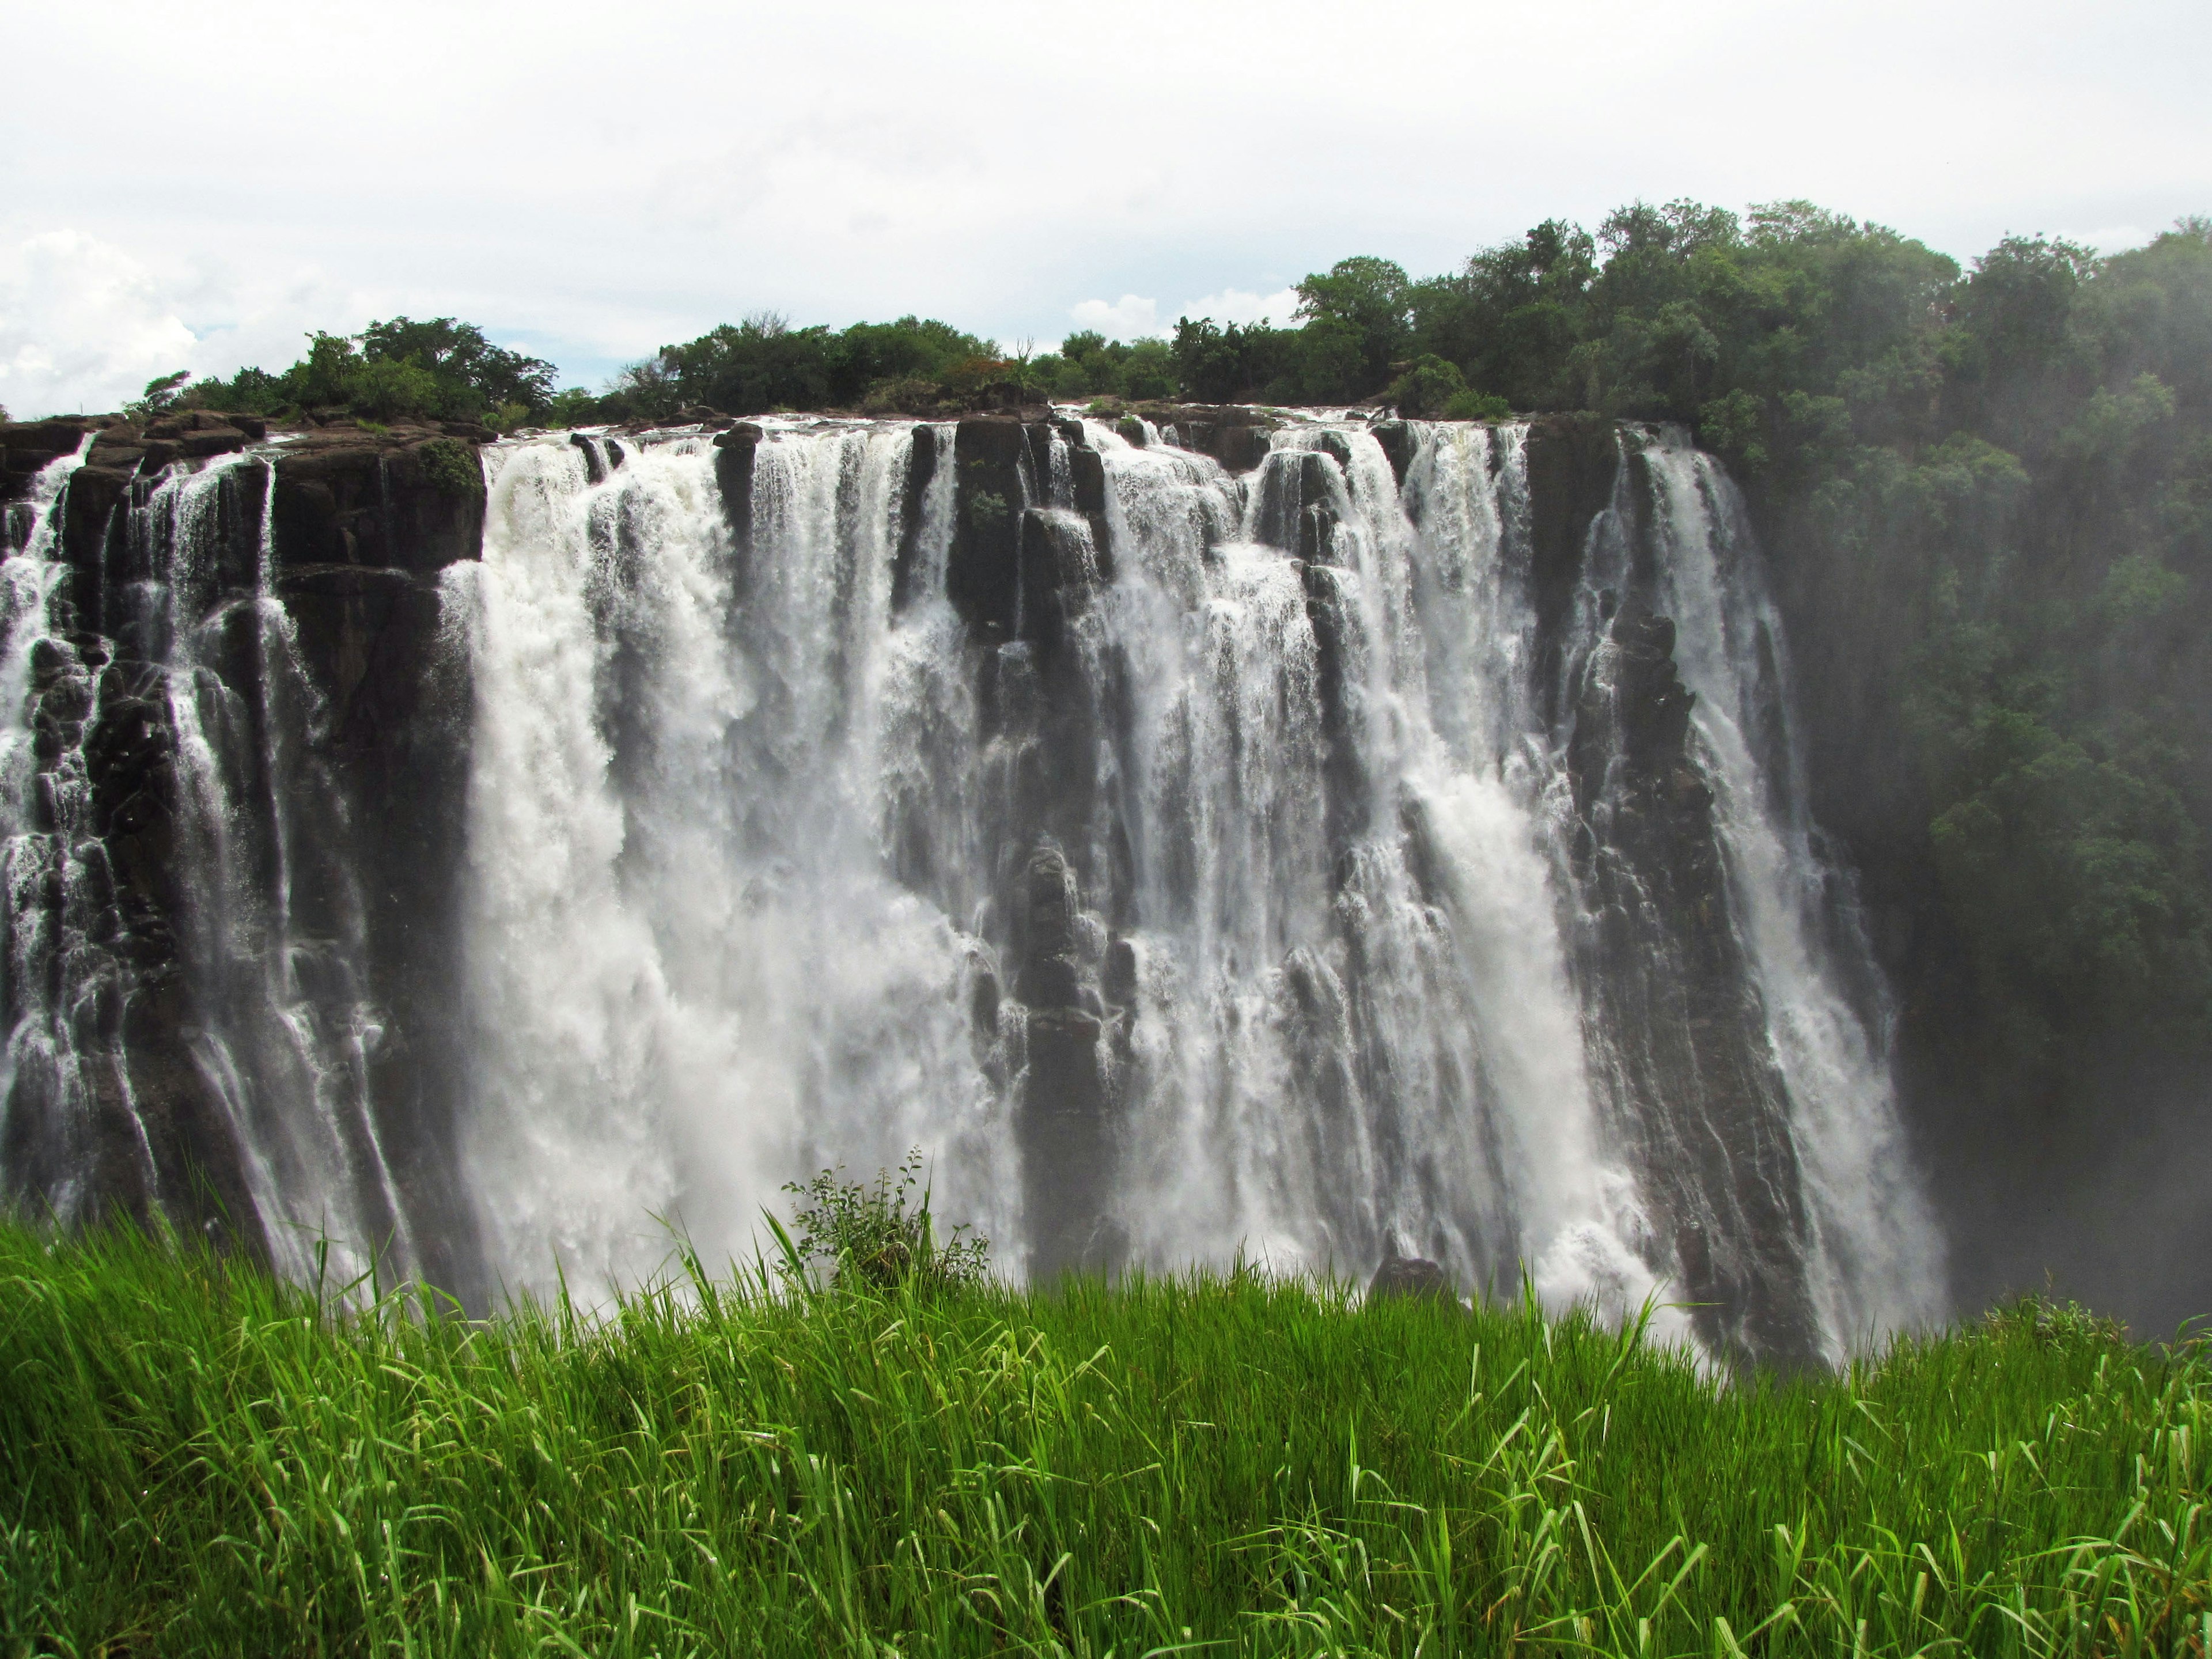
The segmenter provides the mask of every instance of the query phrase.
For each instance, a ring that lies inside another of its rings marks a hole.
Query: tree
[[[1299,301],[1297,314],[1311,326],[1317,321],[1334,325],[1353,343],[1358,358],[1353,397],[1380,386],[1388,378],[1391,364],[1403,356],[1412,337],[1412,284],[1401,265],[1368,255],[1340,260],[1327,274],[1309,276],[1297,285]]]

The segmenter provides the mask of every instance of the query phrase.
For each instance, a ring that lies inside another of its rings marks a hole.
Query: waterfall
[[[8,895],[1,1171],[11,1195],[70,1217],[160,1209],[218,1218],[303,1277],[327,1235],[336,1271],[453,1272],[486,1291],[637,1281],[688,1240],[713,1265],[750,1259],[783,1186],[834,1164],[864,1179],[921,1146],[939,1215],[974,1224],[1012,1274],[1234,1262],[1363,1277],[1394,1252],[1432,1257],[1467,1287],[1636,1316],[1724,1359],[1825,1360],[1941,1310],[1939,1247],[1902,1147],[1887,1054],[1890,1013],[1844,875],[1811,823],[1790,716],[1789,660],[1740,499],[1719,467],[1672,433],[1601,424],[1397,423],[1311,414],[1240,436],[1228,470],[1201,410],[1173,423],[773,418],[721,433],[533,434],[484,447],[481,540],[410,566],[387,465],[428,440],[393,436],[371,458],[384,567],[283,548],[309,496],[280,497],[281,447],[173,465],[68,507],[80,454],[55,461],[9,515],[0,582],[0,804]],[[447,774],[368,763],[401,741],[450,757]],[[363,662],[416,639],[362,705]],[[428,791],[401,832],[379,822],[409,788]],[[374,593],[417,621],[362,621]]]
[[[21,720],[0,735],[0,823],[7,878],[7,1048],[0,1080],[0,1153],[9,1189],[65,1220],[161,1207],[254,1241],[282,1271],[341,1285],[374,1272],[392,1283],[417,1272],[419,1257],[371,1102],[369,1073],[381,1017],[366,994],[360,903],[349,866],[346,806],[316,755],[323,702],[297,659],[293,620],[276,592],[270,547],[272,470],[263,457],[240,455],[133,481],[109,511],[93,573],[60,562],[55,526],[82,452],[48,468],[32,499],[34,523],[3,565],[5,690]]]
[[[1941,1311],[1942,1266],[1934,1222],[1906,1159],[1885,1049],[1891,1016],[1848,883],[1820,853],[1794,729],[1786,643],[1769,598],[1740,495],[1717,466],[1671,431],[1650,453],[1665,555],[1659,560],[1661,606],[1677,622],[1677,653],[1685,681],[1698,697],[1695,722],[1709,777],[1714,781],[1730,866],[1730,889],[1765,1016],[1765,1030],[1789,1093],[1790,1127],[1802,1153],[1814,1225],[1813,1279],[1825,1328],[1838,1342],[1858,1345],[1901,1319],[1927,1320]]]
[[[1004,1108],[971,1030],[969,977],[989,954],[954,909],[966,899],[975,739],[957,693],[965,646],[938,597],[893,620],[889,597],[910,431],[848,428],[784,434],[761,447],[747,574],[738,571],[708,447],[696,440],[649,447],[595,484],[568,444],[527,443],[508,457],[492,486],[483,565],[455,568],[451,580],[471,586],[477,708],[470,824],[474,977],[480,1019],[478,1103],[466,1151],[472,1185],[491,1216],[495,1267],[510,1283],[540,1284],[556,1264],[584,1282],[646,1271],[665,1256],[678,1228],[712,1258],[750,1254],[758,1212],[782,1181],[839,1160],[869,1176],[919,1142],[933,1153],[939,1201],[1001,1237],[1012,1237]],[[930,883],[918,892],[891,873],[897,857]],[[942,544],[922,554],[941,583]]]

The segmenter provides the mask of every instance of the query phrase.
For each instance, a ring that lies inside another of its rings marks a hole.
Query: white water
[[[1786,647],[1757,562],[1740,496],[1717,465],[1671,436],[1650,453],[1661,509],[1660,603],[1678,624],[1676,657],[1684,680],[1699,696],[1694,718],[1730,864],[1732,896],[1792,1109],[1790,1124],[1805,1173],[1815,1243],[1812,1280],[1833,1358],[1888,1329],[1938,1316],[1943,1272],[1937,1231],[1906,1156],[1887,1058],[1887,1007],[1861,1014],[1845,994],[1838,951],[1865,949],[1854,915],[1836,915],[1835,875],[1815,854],[1790,721]],[[1764,757],[1756,734],[1762,722],[1779,730]],[[1859,983],[1880,985],[1870,967],[1861,967]]]
[[[556,1266],[583,1284],[650,1271],[681,1229],[712,1261],[751,1253],[755,1221],[781,1182],[841,1158],[868,1176],[918,1141],[935,1155],[939,1200],[1008,1237],[1011,1180],[1002,1109],[968,1033],[966,979],[976,945],[945,912],[888,877],[883,826],[898,805],[951,845],[937,866],[959,872],[969,765],[940,652],[961,648],[942,599],[888,624],[894,482],[903,480],[909,432],[879,428],[783,439],[763,447],[756,495],[756,590],[738,604],[710,450],[696,441],[649,447],[595,487],[567,443],[527,444],[507,459],[493,483],[483,566],[449,574],[473,610],[477,712],[470,850],[481,1072],[467,1146],[470,1180],[489,1218],[495,1265],[509,1284],[543,1284]],[[640,673],[617,710],[605,702],[619,635],[635,641]],[[640,763],[620,785],[613,733],[619,723]],[[942,739],[957,771],[927,764],[930,740]]]
[[[1011,1098],[1020,1076],[1023,1011],[1009,1000],[994,1031],[970,1029],[972,974],[1001,965],[994,872],[1025,843],[1010,781],[1034,732],[981,732],[973,690],[980,658],[944,599],[950,465],[924,506],[922,598],[894,617],[889,591],[911,433],[902,427],[789,425],[760,447],[751,562],[742,592],[703,441],[652,446],[595,487],[565,442],[520,445],[497,471],[483,568],[449,577],[473,618],[478,710],[471,855],[482,1073],[469,1158],[506,1279],[640,1274],[666,1257],[665,1218],[714,1255],[746,1255],[779,1185],[835,1159],[868,1173],[915,1141],[932,1157],[940,1206],[1001,1240],[1000,1262],[1018,1267],[1024,1224]],[[1546,1297],[1595,1297],[1617,1315],[1664,1284],[1669,1264],[1593,1105],[1584,1010],[1573,981],[1561,752],[1539,708],[1521,432],[1468,426],[1425,431],[1403,496],[1378,446],[1359,428],[1295,428],[1250,480],[1167,447],[1133,447],[1092,427],[1109,478],[1105,531],[1116,574],[1071,615],[1069,644],[1100,710],[1127,692],[1088,760],[1099,803],[1073,859],[1094,961],[1109,932],[1133,946],[1139,986],[1111,1081],[1119,1114],[1115,1218],[1131,1260],[1164,1264],[1256,1255],[1279,1265],[1362,1272],[1387,1247],[1434,1255],[1464,1279],[1509,1290],[1525,1267]],[[1822,1322],[1838,1342],[1924,1311],[1934,1273],[1900,1161],[1880,1047],[1834,986],[1814,912],[1824,890],[1805,832],[1767,811],[1774,786],[1725,714],[1773,688],[1745,684],[1729,617],[1759,604],[1720,528],[1686,512],[1669,453],[1667,574],[1755,969],[1812,1194]],[[1327,567],[1310,572],[1267,543],[1271,483],[1327,430],[1333,527]],[[1326,714],[1310,591],[1334,617],[1359,830],[1335,849],[1324,826]],[[1064,544],[1086,549],[1056,443],[1034,498],[1061,510]],[[998,647],[1004,677],[1027,672],[1028,645]]]
[[[704,436],[582,451],[562,437],[489,448],[483,556],[443,574],[449,642],[473,672],[465,915],[471,1056],[460,1153],[495,1279],[514,1288],[635,1282],[686,1236],[712,1263],[750,1256],[781,1185],[836,1161],[864,1177],[923,1146],[940,1215],[976,1224],[1009,1272],[1044,1218],[1024,1213],[1027,1012],[1013,997],[1012,888],[1049,817],[1077,877],[1083,994],[1102,1015],[1111,1231],[1124,1260],[1162,1267],[1246,1258],[1363,1275],[1391,1249],[1433,1256],[1465,1283],[1629,1314],[1680,1272],[1672,1241],[1726,1211],[1725,1194],[1655,1215],[1618,1114],[1673,1109],[1627,1099],[1590,963],[1567,747],[1577,685],[1634,553],[1622,510],[1595,525],[1563,652],[1545,659],[1534,596],[1525,429],[1422,427],[1402,489],[1375,437],[1347,418],[1298,422],[1244,479],[1199,456],[1087,428],[1108,485],[1097,525],[1082,516],[1064,436],[1025,461],[1019,495],[1060,562],[1057,594],[1020,593],[1016,616],[1064,606],[1058,665],[1030,637],[980,644],[946,598],[957,504],[948,427],[923,501],[905,500],[916,431],[908,425],[773,421],[756,461],[750,549],[734,544]],[[228,462],[171,474],[124,507],[146,569],[118,625],[156,669],[181,768],[187,960],[207,1015],[185,1033],[193,1061],[242,1144],[246,1180],[282,1265],[304,1274],[313,1229],[334,1235],[343,1266],[417,1261],[369,1091],[381,1018],[368,999],[340,802],[312,740],[326,716],[301,667],[265,540],[243,586],[216,568]],[[1934,1237],[1899,1149],[1881,1008],[1854,1006],[1856,921],[1818,852],[1787,737],[1786,661],[1732,489],[1711,463],[1662,439],[1648,447],[1654,604],[1677,622],[1679,670],[1698,696],[1693,755],[1713,790],[1734,933],[1802,1194],[1813,1313],[1830,1355],[1936,1309]],[[81,1054],[82,1009],[131,994],[130,975],[85,940],[82,743],[41,769],[26,717],[0,733],[10,900],[9,1101],[24,1065],[80,1142],[100,1089],[130,1100],[131,1066],[111,1036]],[[0,568],[9,619],[0,690],[22,708],[58,581],[51,520],[67,460],[42,477],[23,549]],[[1099,1007],[1109,940],[1136,972]],[[902,531],[914,536],[910,599],[893,605]],[[245,650],[264,719],[224,679]]]

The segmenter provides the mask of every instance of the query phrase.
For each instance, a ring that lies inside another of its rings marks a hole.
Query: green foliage
[[[1510,418],[1512,412],[1505,398],[1494,394],[1462,390],[1448,398],[1441,412],[1444,419],[1457,421],[1502,421]]]
[[[908,1285],[928,1291],[970,1288],[982,1283],[988,1271],[988,1241],[960,1238],[963,1224],[945,1242],[938,1241],[928,1188],[916,1191],[922,1167],[921,1150],[915,1146],[901,1164],[895,1182],[890,1171],[881,1172],[873,1185],[843,1182],[837,1170],[824,1170],[806,1183],[787,1183],[784,1190],[807,1202],[793,1212],[796,1243],[785,1266],[787,1277],[804,1285],[811,1262],[819,1260],[830,1263],[834,1284],[843,1288],[863,1285],[882,1291]]]
[[[473,447],[452,439],[437,438],[422,444],[415,452],[428,479],[437,489],[449,495],[464,495],[478,492],[483,487],[481,464]]]
[[[979,489],[969,489],[963,492],[967,516],[970,526],[980,530],[993,530],[1004,526],[1009,518],[1011,509],[1005,496],[995,492]]]
[[[119,1234],[56,1243],[0,1233],[0,1628],[15,1651],[464,1655],[1221,1653],[1903,1656],[1959,1652],[1998,1658],[2197,1654],[2212,1614],[2212,1370],[2201,1346],[2149,1351],[2063,1304],[2020,1304],[1969,1330],[1903,1342],[1836,1376],[1713,1378],[1682,1354],[1571,1315],[1398,1300],[1361,1308],[1340,1289],[1236,1275],[929,1295],[856,1282],[837,1296],[778,1295],[770,1273],[717,1284],[687,1255],[684,1276],[586,1314],[567,1298],[475,1322],[401,1296],[347,1308],[204,1253]]]
[[[544,424],[555,428],[569,428],[593,423],[597,418],[598,397],[580,387],[569,387],[555,392],[544,413]]]
[[[1442,416],[1455,401],[1466,399],[1470,394],[1463,374],[1457,366],[1431,354],[1425,354],[1412,362],[1389,386],[1388,396],[1401,415],[1416,417]]]
[[[553,365],[491,344],[478,327],[448,318],[417,321],[403,317],[370,324],[359,337],[312,333],[307,356],[281,374],[249,368],[228,379],[205,379],[182,391],[182,401],[198,408],[269,416],[309,411],[341,413],[384,425],[400,419],[454,419],[503,423],[506,430],[550,410]]]
[[[546,408],[553,394],[554,366],[541,360],[491,345],[479,327],[443,317],[420,323],[403,317],[369,325],[360,338],[365,362],[414,365],[439,382],[441,411],[451,416],[477,418],[503,404],[514,404],[529,411]]]
[[[126,404],[124,412],[128,418],[139,422],[157,418],[169,412],[178,405],[185,386],[191,377],[189,371],[178,371],[148,382],[140,399]]]
[[[1849,720],[1826,743],[1856,749],[1868,788],[1842,807],[1865,815],[1870,797],[1924,828],[1924,855],[1945,900],[1942,925],[1971,963],[1986,1014],[2024,1063],[2041,1064],[2104,1034],[2130,1030],[2193,1053],[2212,1049],[2212,682],[2193,640],[2212,566],[2212,221],[2188,219],[2147,247],[2104,259],[2061,240],[2008,237],[1967,270],[1898,233],[1794,201],[1733,213],[1685,201],[1620,208],[1592,232],[1555,220],[1471,258],[1456,274],[1414,283],[1382,260],[1347,260],[1300,285],[1304,330],[1242,331],[1184,319],[1176,343],[1186,383],[1211,395],[1231,384],[1310,401],[1369,394],[1385,383],[1376,354],[1387,341],[1398,364],[1387,391],[1405,413],[1479,417],[1474,387],[1496,391],[1516,410],[1576,410],[1687,422],[1747,486],[1788,592],[1820,629],[1796,642],[1819,690],[1813,720]]]
[[[1318,326],[1322,335],[1340,343],[1344,368],[1340,385],[1372,386],[1382,382],[1412,339],[1411,284],[1404,269],[1392,262],[1367,255],[1338,261],[1328,273],[1309,276],[1297,286],[1300,300],[1297,314],[1307,321],[1309,337]]]

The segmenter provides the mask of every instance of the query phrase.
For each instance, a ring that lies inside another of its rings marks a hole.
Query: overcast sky
[[[374,317],[456,314],[561,365],[567,382],[596,386],[620,363],[762,308],[832,325],[918,311],[998,339],[1054,342],[1077,325],[1129,336],[1200,312],[1237,319],[1285,309],[1287,286],[1347,253],[1379,253],[1427,275],[1551,216],[1595,222],[1620,202],[1690,196],[1730,206],[1795,196],[1890,224],[1964,260],[2008,232],[2062,233],[2110,249],[2142,241],[2183,213],[2212,212],[2212,4],[2191,3],[1740,4],[1734,0],[1399,3],[824,4],[538,3],[84,5],[0,0],[8,68],[0,87],[0,401],[16,416],[114,407],[157,373],[289,364],[309,328],[353,331]]]

